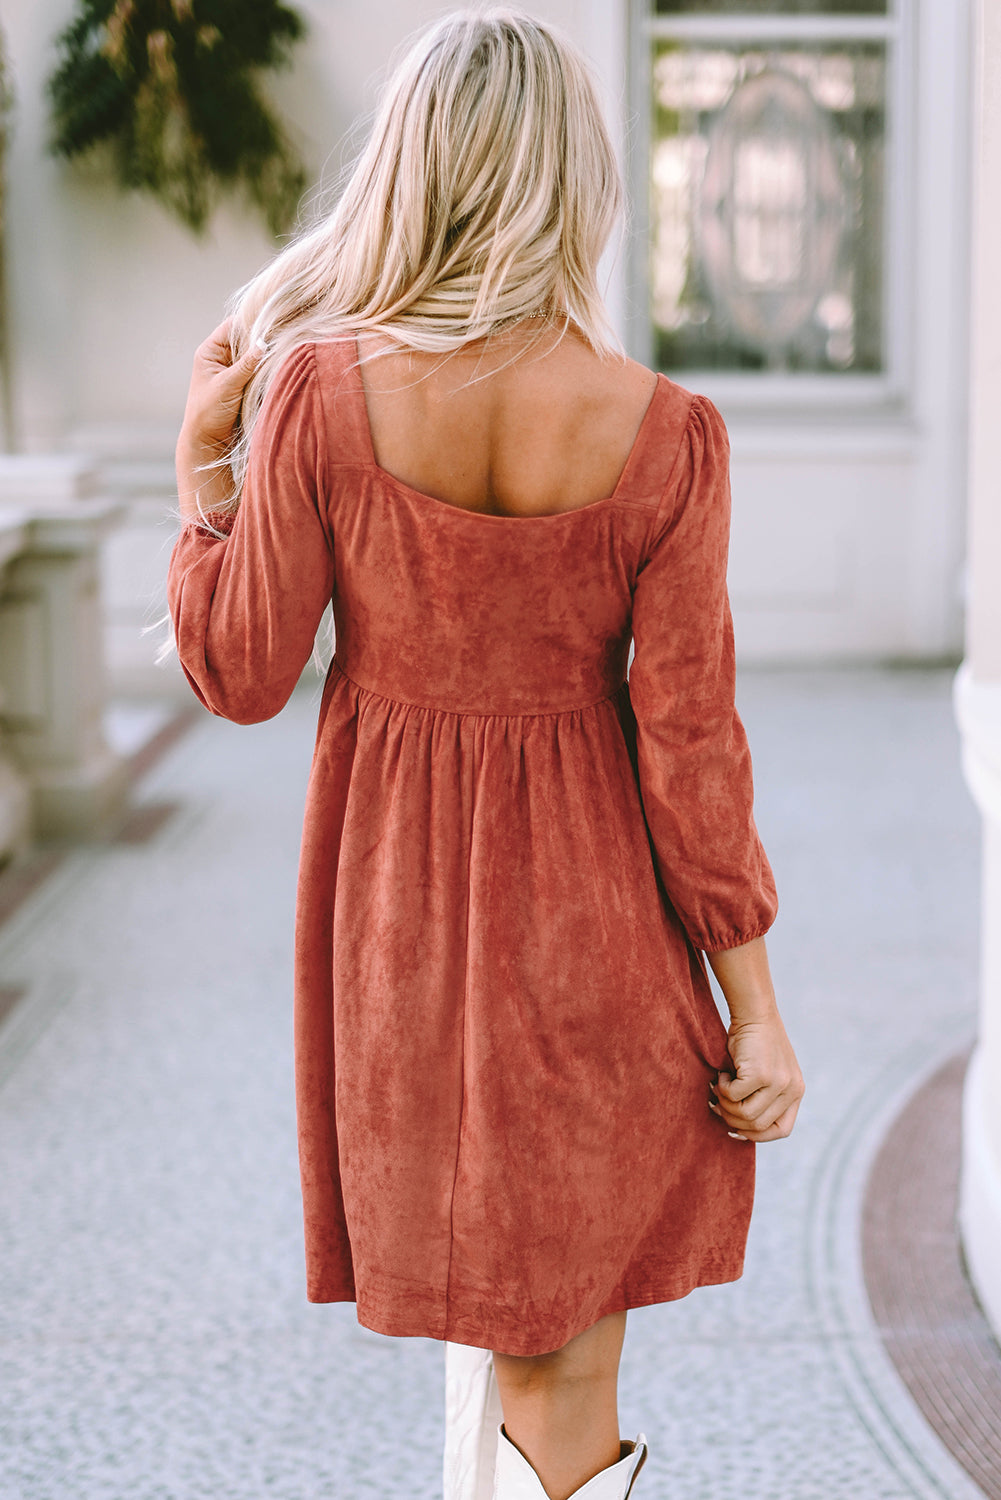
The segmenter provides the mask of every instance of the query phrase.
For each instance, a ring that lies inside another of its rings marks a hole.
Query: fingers
[[[265,350],[263,344],[258,343],[247,350],[226,372],[227,386],[233,395],[240,393],[250,379],[264,355]]]
[[[793,1097],[799,1097],[803,1091],[803,1079],[796,1066],[778,1064],[748,1070],[744,1076],[736,1076],[724,1070],[719,1071],[715,1093],[726,1111],[727,1107],[738,1117],[748,1124],[760,1125],[763,1117],[781,1097],[787,1105]]]
[[[801,1077],[785,1081],[780,1085],[762,1086],[744,1100],[731,1102],[721,1090],[709,1102],[709,1108],[727,1126],[728,1130],[743,1139],[762,1141],[781,1138],[789,1134],[795,1121],[804,1088]]]
[[[195,362],[205,368],[211,375],[222,371],[233,372],[242,371],[244,384],[266,351],[266,347],[262,340],[255,341],[238,360],[234,360],[231,339],[233,317],[224,320],[209,334],[196,351]]]
[[[800,1102],[798,1098],[785,1109],[773,1123],[762,1129],[747,1129],[737,1132],[731,1132],[737,1137],[757,1143],[763,1143],[769,1141],[788,1137],[792,1131],[798,1111]]]
[[[784,1081],[760,1088],[751,1096],[735,1105],[729,1105],[724,1101],[720,1101],[723,1112],[734,1129],[743,1130],[748,1129],[761,1130],[771,1125],[788,1106],[794,1097],[790,1082]]]
[[[763,1077],[734,1078],[732,1074],[721,1071],[714,1092],[720,1116],[733,1130],[759,1129],[770,1123],[780,1111],[774,1107],[788,1085],[785,1079],[770,1081]]]
[[[744,1100],[760,1088],[766,1080],[762,1078],[755,1078],[749,1075],[740,1077],[721,1069],[717,1078],[717,1087],[719,1092],[735,1103]]]
[[[230,336],[232,321],[231,317],[217,325],[198,347],[195,358],[208,363],[229,365],[232,361],[232,350]]]
[[[214,405],[228,408],[239,405],[244,389],[259,365],[266,351],[264,344],[259,340],[234,361],[228,342],[224,347],[213,336],[201,346],[197,357],[193,382],[199,404],[210,408]]]
[[[241,359],[241,363],[246,364],[250,368],[254,368],[264,356],[267,351],[267,347],[263,340],[258,339],[245,353]]]

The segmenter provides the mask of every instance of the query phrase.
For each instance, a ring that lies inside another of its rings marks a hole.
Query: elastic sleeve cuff
[[[740,947],[766,935],[773,925],[773,919],[764,921],[750,928],[725,932],[704,933],[699,935],[689,934],[695,947],[707,953],[714,953]]]
[[[190,528],[203,535],[218,539],[229,536],[236,521],[236,511],[211,510],[199,515],[185,517],[182,523],[182,530]]]

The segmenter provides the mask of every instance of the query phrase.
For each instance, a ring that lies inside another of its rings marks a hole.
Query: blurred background
[[[730,582],[740,666],[739,701],[755,756],[759,821],[783,904],[770,944],[782,1008],[809,1086],[794,1137],[759,1151],[759,1204],[742,1281],[631,1315],[623,1373],[623,1432],[647,1431],[650,1500],[1001,1496],[1001,518],[996,441],[1001,405],[1001,13],[997,0],[552,0],[526,8],[564,27],[592,60],[628,185],[628,223],[604,260],[608,307],[630,354],[717,403],[731,435],[733,506]],[[194,350],[352,156],[395,48],[447,5],[395,0],[0,0],[0,1182],[0,1498],[440,1495],[440,1348],[429,1341],[384,1339],[356,1325],[353,1306],[304,1306],[289,1037],[294,866],[321,679],[311,669],[278,719],[244,730],[197,708],[177,663],[155,664],[175,506],[173,458]]]

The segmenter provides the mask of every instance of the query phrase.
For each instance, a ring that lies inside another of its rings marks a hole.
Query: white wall
[[[734,534],[731,574],[739,648],[745,660],[941,656],[960,648],[965,448],[965,284],[966,144],[963,134],[968,0],[923,0],[914,39],[919,90],[903,122],[916,166],[898,277],[911,353],[901,398],[893,409],[797,416],[764,413],[708,382],[699,387],[718,400],[729,425],[733,450]],[[44,80],[53,63],[52,39],[73,12],[72,0],[0,0],[19,103],[10,171],[10,265],[17,444],[26,450],[67,449],[91,452],[105,462],[108,487],[132,499],[129,524],[106,551],[113,671],[121,685],[148,677],[149,644],[137,631],[161,583],[170,531],[160,520],[171,494],[173,450],[195,346],[223,316],[224,302],[277,248],[249,209],[227,203],[199,241],[149,198],[119,193],[96,165],[66,164],[45,156]],[[315,174],[335,174],[347,130],[369,110],[392,48],[420,23],[451,7],[398,0],[299,0],[312,34],[295,50],[295,67],[267,84]],[[535,11],[564,26],[588,52],[600,73],[620,147],[628,129],[627,0],[548,0]],[[620,263],[610,282],[609,303],[621,327],[628,291]]]
[[[74,12],[71,0],[1,0],[0,13],[19,98],[9,175],[9,246],[18,441],[28,451],[71,445],[118,451],[171,451],[183,408],[193,349],[221,318],[226,295],[255,273],[277,248],[255,215],[234,203],[219,212],[200,241],[145,195],[120,193],[97,164],[67,163],[44,155],[48,110],[41,90],[55,58],[53,38]],[[268,76],[267,89],[292,128],[311,172],[336,171],[344,138],[353,121],[370,109],[389,50],[418,25],[451,7],[397,0],[362,5],[350,0],[297,0],[311,33],[294,51],[294,68]],[[587,41],[593,35],[600,43],[603,62],[615,56],[605,34],[616,7],[565,1],[535,8]]]

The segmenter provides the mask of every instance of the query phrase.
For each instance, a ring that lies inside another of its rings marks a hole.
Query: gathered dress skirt
[[[740,1276],[753,1198],[755,1146],[732,1138],[707,1106],[708,1084],[727,1063],[726,1030],[710,990],[703,953],[745,944],[766,931],[776,916],[775,884],[754,823],[750,754],[734,701],[733,635],[725,582],[730,503],[728,434],[713,403],[661,375],[618,485],[604,500],[546,516],[516,517],[471,512],[412,489],[380,469],[373,451],[354,339],[297,345],[276,371],[257,422],[239,511],[185,523],[172,553],[167,588],[181,662],[195,693],[212,712],[249,724],[280,711],[301,673],[325,608],[332,600],[336,646],[322,696],[305,812],[297,901],[294,988],[296,1093],[309,1299],[355,1301],[360,1322],[385,1334],[426,1336],[520,1355],[552,1351],[607,1313],[672,1299]]]

